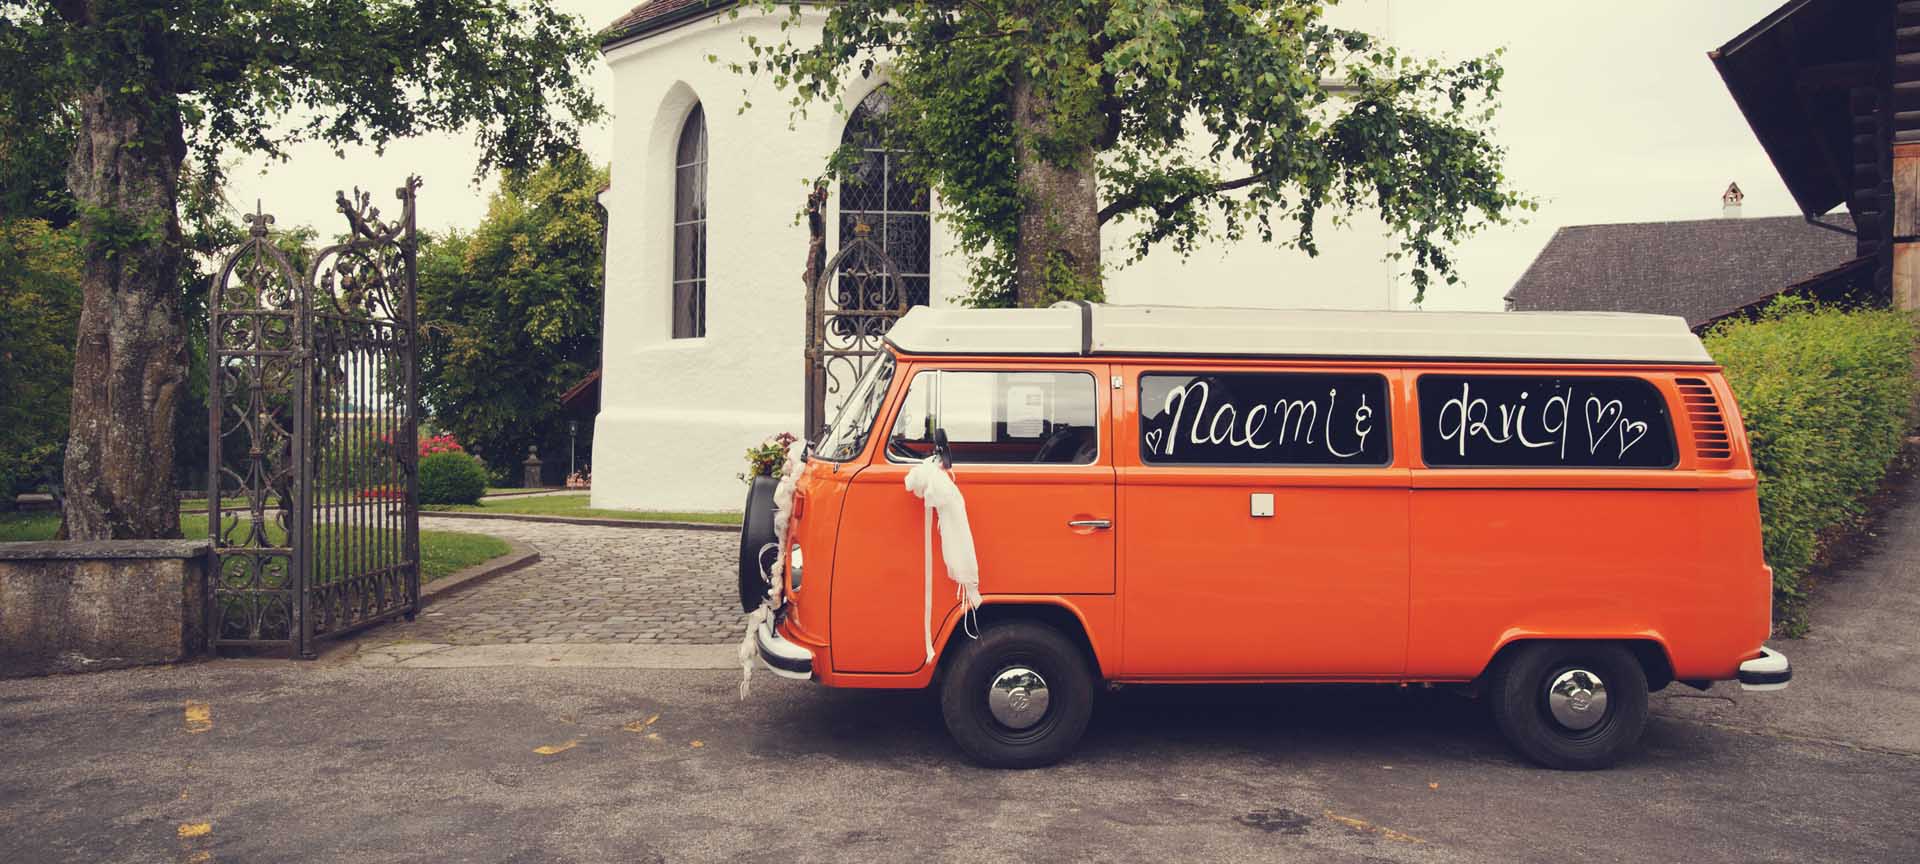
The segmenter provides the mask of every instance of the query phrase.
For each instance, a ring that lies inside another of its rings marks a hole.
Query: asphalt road
[[[1561,773],[1530,767],[1509,752],[1476,704],[1443,692],[1381,688],[1134,688],[1105,697],[1077,759],[1049,770],[994,773],[969,766],[944,736],[933,701],[921,693],[839,692],[759,675],[750,699],[738,701],[736,675],[723,671],[486,668],[413,670],[324,661],[225,660],[184,666],[0,683],[0,862],[597,861],[1395,861],[1706,862],[1920,861],[1920,753],[1841,743],[1715,721],[1656,717],[1639,754],[1607,773]]]

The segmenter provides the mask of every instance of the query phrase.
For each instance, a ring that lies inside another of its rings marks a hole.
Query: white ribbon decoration
[[[783,574],[786,553],[790,547],[788,542],[792,505],[799,475],[804,469],[804,454],[808,445],[803,441],[794,441],[788,448],[780,479],[773,494],[773,521],[776,534],[777,554],[769,576],[770,586],[766,597],[760,606],[747,616],[743,640],[737,653],[743,673],[740,689],[740,700],[747,699],[754,663],[757,658],[756,631],[761,624],[769,620],[785,603]]]
[[[970,612],[978,609],[981,604],[977,556],[963,497],[949,471],[942,468],[938,456],[930,456],[909,470],[904,479],[906,488],[924,501],[923,542],[924,558],[923,635],[927,663],[934,659],[931,628],[933,565],[933,531],[937,520],[947,575],[956,585],[956,594]]]

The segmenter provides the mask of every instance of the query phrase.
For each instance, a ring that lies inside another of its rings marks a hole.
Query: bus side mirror
[[[942,469],[951,469],[952,461],[948,437],[944,428],[936,427],[933,431],[932,436],[935,454],[939,457]]]

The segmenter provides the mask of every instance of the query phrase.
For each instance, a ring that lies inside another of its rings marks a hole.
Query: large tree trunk
[[[1023,199],[1015,257],[1016,302],[1021,307],[1043,306],[1062,298],[1098,298],[1100,294],[1100,227],[1095,152],[1091,142],[1064,158],[1048,159],[1033,146],[1032,137],[1045,134],[1047,103],[1024,74],[1013,82],[1012,103],[1018,143],[1016,156]]]
[[[101,88],[80,98],[79,129],[68,172],[69,185],[81,205],[84,236],[88,238],[81,278],[83,300],[75,356],[69,438],[64,467],[64,532],[71,539],[180,537],[178,505],[173,487],[175,410],[185,376],[186,345],[179,303],[182,239],[176,208],[178,175],[186,152],[180,118],[173,109],[137,111]]]

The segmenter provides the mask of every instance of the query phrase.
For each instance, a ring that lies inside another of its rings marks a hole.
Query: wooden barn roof
[[[1559,229],[1506,296],[1510,310],[1582,310],[1654,313],[1679,316],[1696,326],[1853,263],[1856,251],[1853,236],[1807,224],[1800,216],[1570,226]],[[1827,224],[1851,230],[1851,220],[1844,214],[1822,217]]]
[[[1709,55],[1738,106],[1804,214],[1824,213],[1847,201],[1853,188],[1852,87],[1877,86],[1884,64],[1890,61],[1891,2],[1868,0],[1790,0]]]

